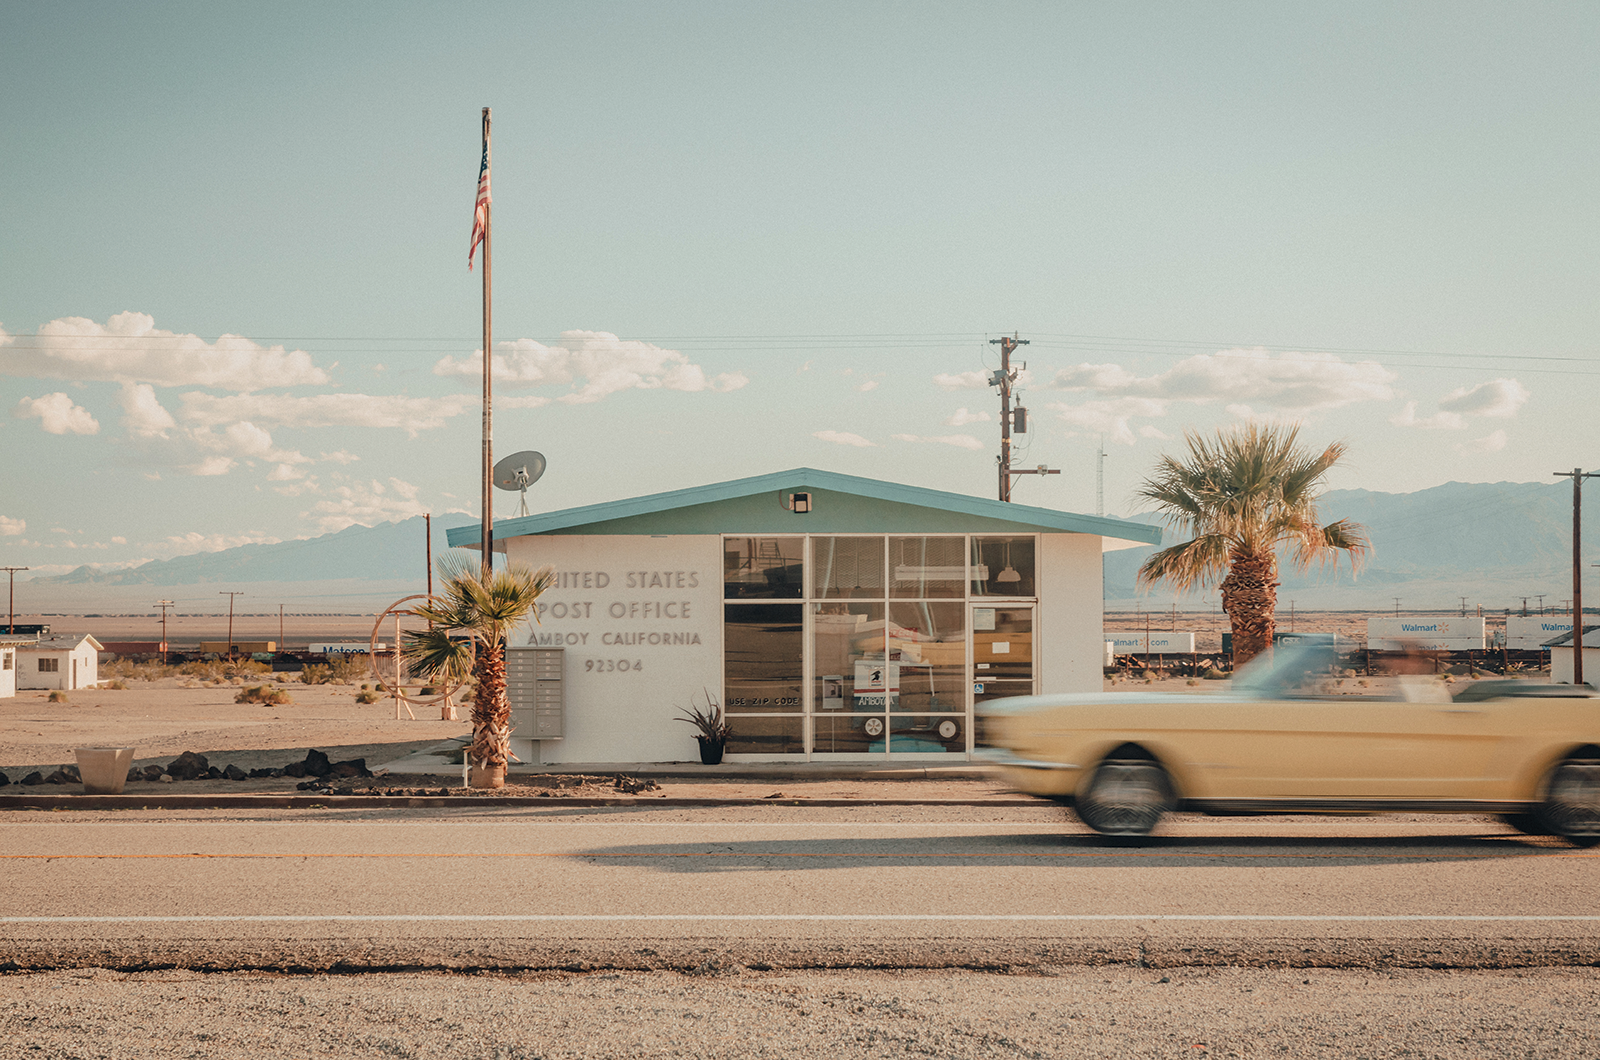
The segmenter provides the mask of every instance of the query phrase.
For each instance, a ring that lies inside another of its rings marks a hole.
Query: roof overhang
[[[502,542],[511,537],[563,534],[616,535],[866,533],[1065,533],[1098,536],[1107,550],[1160,543],[1161,528],[1119,519],[1059,511],[800,467],[794,470],[516,518],[495,523],[493,530],[497,550],[503,550]],[[481,548],[481,525],[475,524],[447,530],[447,542],[454,547]],[[799,491],[815,494],[811,512],[799,515],[786,506],[791,495]]]

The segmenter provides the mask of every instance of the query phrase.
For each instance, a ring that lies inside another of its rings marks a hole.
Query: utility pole
[[[160,650],[164,656],[168,651],[167,618],[167,609],[175,604],[173,601],[164,599],[156,602],[156,606],[161,607],[161,620],[162,630]]]
[[[1584,684],[1583,665],[1583,613],[1581,587],[1581,484],[1584,478],[1600,477],[1600,472],[1583,472],[1581,468],[1574,468],[1572,472],[1552,473],[1557,477],[1572,477],[1573,483],[1572,575],[1573,657],[1574,666],[1573,677],[1574,686]]]
[[[282,652],[285,648],[284,629],[284,605],[280,602],[280,635],[278,643],[278,650]]]
[[[243,595],[243,591],[219,591],[219,595],[230,595],[228,631],[228,652],[230,659],[235,655],[232,634],[233,630],[234,598],[238,595]]]
[[[1460,600],[1461,609],[1460,613],[1462,617],[1465,617],[1467,613],[1466,608],[1466,597],[1462,596]]]
[[[1015,335],[989,340],[991,344],[999,345],[1001,352],[1001,368],[990,375],[989,385],[999,387],[1002,405],[1001,424],[1001,451],[998,461],[999,483],[999,500],[1010,503],[1014,476],[1032,474],[1045,475],[1061,473],[1040,464],[1037,468],[1013,470],[1011,466],[1011,437],[1014,425],[1017,433],[1027,433],[1027,410],[1019,405],[1013,412],[1011,403],[1012,391],[1018,372],[1011,368],[1011,355],[1018,346],[1028,344],[1030,340],[1022,340]]]
[[[17,571],[25,571],[31,568],[24,566],[15,567],[7,566],[0,569],[8,573],[10,582],[9,595],[7,635],[14,635],[14,576]]]
[[[1543,601],[1546,594],[1535,594],[1539,602],[1539,613],[1542,617],[1545,613]]]
[[[1394,598],[1395,612],[1396,616],[1398,616],[1400,611],[1400,598]]]
[[[1104,436],[1101,434],[1097,452],[1097,499],[1096,514],[1103,517],[1105,513],[1104,496],[1104,471],[1107,454],[1104,449]]]

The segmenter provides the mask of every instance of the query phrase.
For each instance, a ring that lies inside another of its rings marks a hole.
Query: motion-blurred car
[[[1023,792],[1071,804],[1084,825],[1109,837],[1148,836],[1165,814],[1178,809],[1220,814],[1423,812],[1496,814],[1523,832],[1561,836],[1580,847],[1600,843],[1600,698],[1590,686],[1540,685],[1522,681],[1476,682],[1452,699],[1436,681],[1421,682],[1407,699],[1319,692],[1332,657],[1315,644],[1283,645],[1241,669],[1227,692],[1216,694],[1115,693],[1016,697],[979,705],[981,753]]]

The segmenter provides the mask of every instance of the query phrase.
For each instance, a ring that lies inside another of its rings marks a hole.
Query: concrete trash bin
[[[78,766],[84,789],[86,794],[122,794],[134,754],[134,747],[81,747],[75,749]]]

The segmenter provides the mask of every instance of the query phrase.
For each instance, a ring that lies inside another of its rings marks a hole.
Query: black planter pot
[[[701,763],[707,765],[716,765],[722,762],[725,746],[725,741],[715,741],[702,737],[696,737],[699,744]]]

